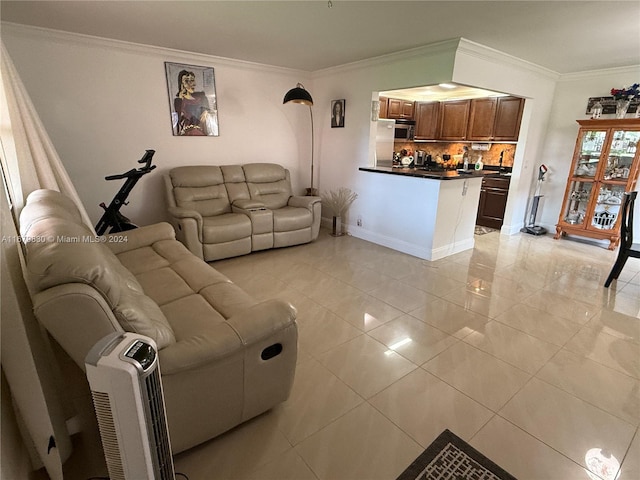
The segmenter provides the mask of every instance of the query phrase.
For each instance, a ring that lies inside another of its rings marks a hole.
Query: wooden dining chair
[[[613,267],[604,285],[607,289],[613,280],[618,278],[626,262],[629,257],[640,258],[640,243],[633,243],[633,226],[634,206],[638,191],[632,192],[625,192],[623,200],[621,212],[622,216],[621,225],[621,236],[620,245],[617,258]]]

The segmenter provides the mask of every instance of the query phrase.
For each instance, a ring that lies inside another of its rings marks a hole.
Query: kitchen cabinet
[[[391,98],[389,98],[387,108],[387,118],[392,119],[413,119],[414,113],[414,102],[406,100]]]
[[[640,119],[607,119],[603,120],[577,120],[580,126],[567,181],[563,203],[556,228],[555,240],[570,234],[602,240],[609,240],[609,249],[614,250],[620,240],[620,213],[623,192],[634,190],[640,168]]]
[[[466,138],[469,140],[483,140],[487,141],[493,138],[494,125],[496,114],[497,98],[482,98],[472,99],[470,103],[470,112]]]
[[[477,225],[485,226],[491,228],[500,229],[503,223],[510,181],[510,177],[501,177],[497,178],[493,177],[483,177],[480,193],[479,204],[476,221]]]
[[[389,98],[380,96],[379,99],[380,105],[379,116],[377,117],[384,119],[388,118],[388,99]]]
[[[470,107],[470,100],[457,100],[441,102],[440,107],[439,133],[438,138],[442,140],[465,140],[466,136]]]
[[[440,102],[416,102],[415,105],[414,115],[416,123],[414,135],[414,140],[431,140],[437,138],[439,125],[439,112]]]
[[[466,139],[474,141],[517,141],[519,132],[524,103],[524,99],[513,97],[493,97],[491,98],[484,98],[472,99],[470,103],[470,109],[469,120]]]
[[[516,97],[498,97],[496,107],[496,111],[492,141],[517,141],[518,139],[524,104],[524,99]]]

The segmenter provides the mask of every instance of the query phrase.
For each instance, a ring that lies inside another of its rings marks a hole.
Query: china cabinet
[[[595,120],[577,120],[580,126],[565,192],[564,200],[556,228],[555,240],[568,234],[610,241],[609,250],[615,249],[620,239],[620,212],[623,192],[634,190],[638,178],[640,151],[640,119],[599,119]]]

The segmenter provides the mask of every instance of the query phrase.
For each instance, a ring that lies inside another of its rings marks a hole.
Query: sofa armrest
[[[191,218],[196,220],[198,228],[201,232],[203,224],[202,215],[198,212],[194,210],[191,210],[180,207],[169,207],[168,210],[171,216],[177,219]]]
[[[271,299],[257,304],[230,317],[227,322],[238,334],[244,345],[249,345],[254,343],[277,332],[294,323],[297,315],[297,310],[289,303],[281,300]]]
[[[85,357],[94,344],[108,334],[123,331],[107,302],[100,293],[90,286],[82,283],[70,283],[52,287],[33,295],[33,310],[39,322],[81,369],[85,369]]]
[[[114,254],[119,254],[128,251],[151,245],[157,241],[166,240],[175,240],[175,231],[169,223],[163,222],[158,223],[129,230],[113,234],[106,235],[106,243]]]
[[[159,354],[161,367],[163,375],[173,375],[183,371],[195,369],[238,353],[240,344],[244,346],[249,345],[269,336],[295,323],[296,311],[294,307],[287,303],[280,300],[269,300],[252,306],[234,315],[226,322],[212,326],[208,332],[180,340],[160,350]]]
[[[306,208],[313,211],[313,205],[321,202],[321,197],[315,196],[293,196],[289,198],[288,205],[294,207],[299,207]]]
[[[245,210],[249,211],[254,210],[259,210],[266,209],[264,203],[256,200],[250,199],[241,199],[233,201],[232,208],[236,208],[241,211]]]

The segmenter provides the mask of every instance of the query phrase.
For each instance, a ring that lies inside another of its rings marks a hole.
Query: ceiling
[[[1,0],[0,18],[5,21],[97,36],[309,71],[315,71],[453,38],[461,37],[498,50],[562,74],[606,68],[640,64],[640,1],[352,1],[334,0],[278,1],[19,1]]]

